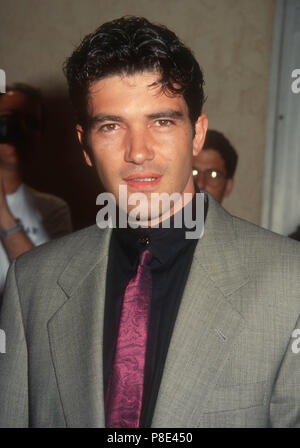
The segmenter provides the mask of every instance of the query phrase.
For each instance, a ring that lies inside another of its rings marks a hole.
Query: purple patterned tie
[[[152,290],[152,280],[150,266],[152,256],[150,251],[146,250],[142,253],[136,275],[130,280],[126,288],[124,296],[120,320],[118,338],[111,373],[109,378],[105,401],[106,415],[106,428],[138,428],[139,426],[142,403],[147,336]]]

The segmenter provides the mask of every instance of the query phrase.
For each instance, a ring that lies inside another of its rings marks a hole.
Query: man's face
[[[215,149],[204,149],[193,159],[193,170],[198,172],[194,176],[200,190],[204,190],[212,194],[219,203],[221,203],[224,197],[229,195],[233,186],[233,179],[227,179],[226,176],[227,175],[224,161],[220,154]]]
[[[194,193],[192,170],[192,158],[199,153],[204,141],[207,125],[207,120],[205,115],[200,116],[196,124],[194,137],[186,103],[182,96],[162,93],[160,85],[152,85],[160,76],[155,72],[146,72],[127,76],[116,75],[108,77],[96,82],[90,87],[89,96],[89,116],[92,122],[88,135],[89,148],[92,153],[92,159],[88,155],[84,147],[87,162],[91,167],[94,162],[99,177],[106,191],[113,193],[118,204],[119,185],[127,186],[128,200],[133,193],[142,192],[150,199],[151,193]],[[82,143],[82,127],[77,126],[79,139]],[[150,209],[148,209],[144,219],[150,219]],[[136,206],[128,204],[128,212]]]
[[[18,117],[22,131],[22,135],[26,136],[26,142],[31,147],[27,149],[33,150],[37,149],[40,141],[42,112],[40,105],[36,102],[31,100],[24,94],[18,91],[10,91],[5,94],[2,94],[0,100],[0,116],[7,115],[14,115]],[[17,151],[17,143],[0,143],[0,166],[13,166],[19,163],[19,154]],[[18,149],[22,151],[22,147]]]

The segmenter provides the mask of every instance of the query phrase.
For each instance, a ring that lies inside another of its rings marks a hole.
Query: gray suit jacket
[[[300,427],[300,354],[292,350],[295,340],[291,336],[294,329],[299,328],[300,294],[300,247],[297,243],[231,216],[210,197],[204,235],[197,245],[169,348],[152,423],[152,427]],[[37,248],[21,257],[11,266],[1,311],[0,328],[6,331],[6,354],[0,354],[0,427],[104,427],[104,415],[102,368],[102,340],[105,291],[108,251],[111,232],[93,226]]]

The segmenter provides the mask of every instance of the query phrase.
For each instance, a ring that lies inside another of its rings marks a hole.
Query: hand
[[[5,229],[15,225],[16,221],[14,217],[11,213],[7,204],[3,180],[0,174],[0,229]]]
[[[6,198],[5,196],[4,183],[2,178],[0,175],[0,208],[1,210],[3,206],[7,206]]]

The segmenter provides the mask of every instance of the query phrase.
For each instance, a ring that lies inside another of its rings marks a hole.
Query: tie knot
[[[142,266],[149,265],[151,261],[152,257],[152,255],[150,251],[148,250],[146,250],[141,254],[140,259],[140,266]]]

